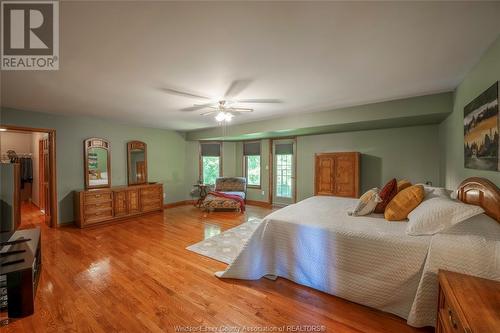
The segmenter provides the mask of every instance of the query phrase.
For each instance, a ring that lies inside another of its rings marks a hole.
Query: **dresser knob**
[[[456,322],[453,317],[453,315],[451,309],[448,309],[448,315],[450,323],[455,330],[456,328],[457,330],[458,326]]]

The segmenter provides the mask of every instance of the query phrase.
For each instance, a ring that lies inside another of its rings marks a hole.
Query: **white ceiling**
[[[199,112],[182,112],[178,110],[205,101],[167,94],[161,88],[175,88],[217,97],[222,96],[233,80],[248,79],[253,81],[237,98],[274,98],[283,100],[284,104],[245,104],[256,112],[236,117],[235,122],[246,122],[299,112],[323,111],[343,106],[453,90],[500,33],[500,2],[403,2],[365,3],[317,2],[313,3],[225,2],[90,2],[61,2],[60,24],[60,70],[49,72],[2,72],[1,88],[2,106],[44,112],[98,116],[147,126],[185,130],[216,126],[213,117],[200,117]]]

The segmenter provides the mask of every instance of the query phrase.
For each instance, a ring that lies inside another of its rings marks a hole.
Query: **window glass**
[[[247,183],[248,186],[260,186],[261,184],[261,157],[257,155],[251,155],[249,156],[245,156],[246,173]]]
[[[276,176],[277,174],[276,180],[277,184],[276,185],[276,197],[292,198],[292,161],[293,155],[290,154],[276,155],[277,162],[276,160]]]
[[[220,157],[218,156],[202,156],[202,175],[203,183],[212,185],[215,184],[217,177],[219,177],[220,171]]]

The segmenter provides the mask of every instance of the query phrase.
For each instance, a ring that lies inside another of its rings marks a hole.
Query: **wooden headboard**
[[[463,202],[469,204],[481,206],[487,215],[493,218],[500,223],[500,190],[497,186],[487,179],[476,177],[472,177],[464,180],[459,186],[457,190],[458,192],[458,199]]]

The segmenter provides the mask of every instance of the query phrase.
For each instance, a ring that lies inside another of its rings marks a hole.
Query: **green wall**
[[[440,124],[439,129],[441,153],[441,172],[442,182],[448,189],[454,189],[459,185],[461,181],[468,177],[475,176],[483,177],[489,179],[500,187],[500,172],[471,169],[464,168],[463,135],[463,110],[465,106],[493,84],[500,79],[500,36],[483,56],[477,65],[468,73],[463,81],[457,88],[454,94],[454,99],[453,112]]]
[[[115,122],[86,117],[64,116],[2,108],[0,117],[2,124],[56,129],[57,179],[59,210],[59,224],[73,221],[73,190],[84,189],[83,152],[83,141],[90,137],[99,137],[109,140],[111,147],[111,177],[113,186],[127,184],[127,166],[126,145],[127,141],[136,140],[144,141],[148,146],[148,177],[149,181],[163,182],[166,196],[165,203],[185,200],[188,196],[189,190],[186,186],[186,142],[182,134],[173,131],[120,125]]]
[[[415,183],[424,183],[429,180],[436,186],[440,185],[439,166],[438,126],[434,125],[351,132],[299,137],[297,139],[297,199],[301,200],[314,195],[314,154],[324,152],[356,151],[361,153],[361,193],[373,187],[381,187],[389,180],[393,178],[401,179],[405,178]]]
[[[297,200],[302,200],[314,194],[314,154],[324,152],[357,151],[361,153],[361,188],[362,192],[374,187],[382,187],[390,178],[407,179],[415,183],[424,183],[429,180],[436,186],[441,185],[439,163],[440,159],[438,125],[426,125],[409,127],[316,135],[297,137]],[[265,139],[261,141],[262,175],[262,182],[261,189],[248,189],[247,198],[251,200],[267,202],[269,193],[269,140]],[[235,164],[235,168],[224,168],[224,176],[243,176],[243,142],[224,142],[224,166],[230,162]],[[189,164],[195,166],[190,171],[193,184],[198,178],[198,142],[192,141],[187,145],[192,146],[187,156],[192,156],[192,160]]]
[[[314,154],[324,152],[357,151],[361,153],[361,188],[363,192],[373,187],[379,187],[392,178],[406,178],[414,182],[432,181],[434,185],[440,185],[439,168],[439,147],[436,143],[438,139],[438,126],[434,125],[422,126],[375,130],[318,135],[304,136],[297,137],[297,200],[301,200],[314,195]],[[248,199],[267,202],[269,187],[269,140],[262,140],[262,189],[248,189]],[[238,175],[243,176],[242,153],[242,143],[239,141],[236,153]]]

